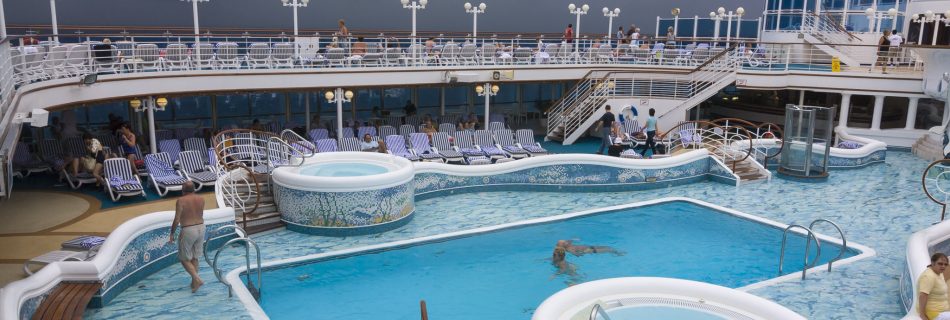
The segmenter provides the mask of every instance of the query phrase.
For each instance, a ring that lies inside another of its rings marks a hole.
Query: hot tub
[[[274,186],[275,201],[280,209],[282,219],[290,230],[311,234],[333,236],[348,236],[382,232],[402,226],[409,222],[414,211],[413,167],[411,162],[403,158],[386,154],[363,152],[336,152],[315,155],[299,167],[279,167],[272,174]]]

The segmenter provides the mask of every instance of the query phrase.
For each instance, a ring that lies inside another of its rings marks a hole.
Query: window
[[[866,95],[853,95],[851,98],[851,104],[847,123],[848,127],[861,128],[870,128],[873,115],[873,108],[875,97]]]
[[[904,128],[906,122],[909,103],[909,98],[903,97],[885,97],[883,107],[880,127],[881,129]]]
[[[929,129],[935,126],[941,126],[945,110],[944,102],[932,99],[926,98],[919,100],[917,112],[916,116],[915,129]]]

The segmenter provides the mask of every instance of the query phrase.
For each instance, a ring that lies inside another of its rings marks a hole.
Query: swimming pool
[[[313,318],[313,310],[320,310],[320,318],[377,319],[413,319],[419,317],[418,300],[425,299],[432,318],[455,319],[507,319],[528,318],[545,298],[569,285],[599,279],[630,276],[670,277],[701,281],[736,288],[777,276],[778,258],[782,229],[688,202],[676,201],[629,209],[615,210],[532,225],[505,228],[500,230],[364,252],[356,252],[270,268],[264,275],[267,286],[260,305],[271,319]],[[558,274],[549,259],[554,245],[560,239],[574,239],[579,244],[610,246],[626,253],[622,254],[590,254],[579,257],[569,256],[567,260],[577,267],[577,275]],[[784,269],[790,272],[801,269],[804,239],[796,235],[790,242]],[[837,254],[838,248],[825,243],[820,264]],[[846,257],[857,255],[856,251],[848,248]]]
[[[384,173],[390,171],[385,167],[378,165],[366,163],[322,163],[308,166],[300,169],[299,173],[302,175],[326,177],[349,177],[374,175]]]

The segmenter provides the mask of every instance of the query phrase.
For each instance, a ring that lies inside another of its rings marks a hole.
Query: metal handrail
[[[937,183],[937,192],[944,194],[946,200],[942,201],[935,198],[926,183],[928,175],[931,169],[937,166],[950,167],[950,159],[940,159],[930,163],[923,172],[921,180],[922,189],[929,199],[941,205],[942,209],[940,219],[939,221],[943,221],[945,218],[948,201],[947,203],[946,198],[950,194],[950,190],[943,190]],[[939,176],[950,171],[950,170],[945,170],[933,180],[939,179]]]
[[[831,272],[833,262],[840,260],[843,256],[847,247],[847,244],[844,232],[842,230],[837,224],[827,219],[821,218],[815,220],[809,225],[809,229],[813,230],[815,225],[820,222],[825,222],[831,224],[838,232],[841,236],[842,241],[842,245],[838,255],[834,258],[828,261],[828,271]],[[810,237],[806,242],[806,247],[810,245]],[[817,256],[816,259],[817,262]]]
[[[221,272],[217,269],[217,265],[221,252],[232,244],[243,242],[245,248],[246,266],[245,273],[248,289],[257,300],[260,300],[260,290],[262,287],[262,280],[261,257],[260,250],[256,243],[249,238],[236,238],[228,241],[220,248],[217,251],[212,262],[212,268],[217,273]],[[258,283],[256,289],[251,279],[251,275],[250,248],[252,245],[255,249],[257,266],[256,270]],[[231,297],[233,292],[231,284],[224,281],[222,281],[228,288],[229,297]]]
[[[591,310],[590,317],[589,315],[589,320],[597,320],[599,316],[599,318],[605,320],[611,320],[610,316],[606,312],[601,305],[602,304],[596,303]]]
[[[218,228],[214,230],[211,234],[214,235],[219,233],[224,230],[229,229],[234,229],[234,233],[240,238],[249,238],[249,236],[245,230],[235,224],[231,225],[225,225]],[[205,241],[203,248],[203,255],[206,262],[211,267],[213,263],[209,254],[208,255],[209,241]],[[218,270],[213,270],[220,281],[221,279],[219,275]]]
[[[804,257],[804,261],[802,273],[802,280],[804,280],[808,269],[815,266],[819,260],[821,249],[820,241],[810,228],[807,228],[801,225],[793,224],[785,228],[783,235],[778,272],[779,276],[781,276],[784,262],[784,256],[787,240],[788,233],[794,228],[799,228],[807,231],[806,235],[806,239],[814,239],[816,244],[817,252],[815,260],[809,264],[810,241],[806,241],[806,245]]]

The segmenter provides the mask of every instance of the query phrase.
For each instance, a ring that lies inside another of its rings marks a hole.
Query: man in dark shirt
[[[604,114],[599,121],[601,122],[602,143],[597,152],[597,154],[603,154],[604,148],[608,148],[612,143],[610,140],[610,135],[612,126],[615,119],[615,115],[611,111],[610,105],[606,105]]]

